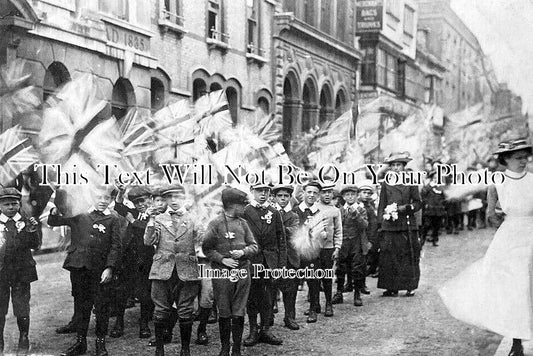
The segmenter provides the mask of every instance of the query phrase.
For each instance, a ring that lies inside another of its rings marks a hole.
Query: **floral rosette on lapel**
[[[271,224],[273,215],[273,212],[269,210],[270,211],[267,211],[265,215],[261,216],[261,218],[263,221],[264,219],[267,224]]]
[[[383,219],[388,220],[396,221],[398,218],[398,208],[397,203],[393,203],[388,205],[387,205],[384,210]]]

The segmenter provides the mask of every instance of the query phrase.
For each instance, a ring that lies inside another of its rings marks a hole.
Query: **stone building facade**
[[[0,6],[0,32],[7,34],[0,39],[0,64],[16,58],[24,58],[32,75],[32,84],[42,90],[43,99],[79,72],[97,75],[100,95],[111,103],[115,116],[120,119],[129,107],[136,107],[141,113],[148,115],[174,100],[184,98],[193,101],[207,92],[225,88],[234,122],[242,120],[259,108],[268,113],[274,109],[271,36],[276,2],[269,0],[231,1],[227,0],[97,0],[93,1],[59,0],[30,1],[26,0],[4,0]]]
[[[450,5],[450,0],[417,0],[419,9],[419,27],[424,29],[428,32],[427,41],[428,52],[440,59],[447,70],[443,79],[443,93],[442,104],[446,115],[453,112],[457,112],[484,100],[497,90],[498,83],[489,61],[484,55],[481,47],[476,37],[453,10]]]
[[[324,125],[333,120],[357,104],[357,75],[360,58],[360,54],[354,42],[355,36],[355,0],[321,0],[317,1],[301,0],[284,0],[279,3],[274,19],[273,40],[272,45],[274,49],[273,74],[275,86],[275,113],[283,121],[283,142],[286,150],[290,151],[291,143],[301,135],[315,127]]]

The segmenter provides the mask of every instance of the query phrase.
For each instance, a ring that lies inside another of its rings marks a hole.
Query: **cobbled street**
[[[345,304],[335,306],[335,316],[327,319],[320,314],[317,324],[306,324],[303,313],[306,306],[306,288],[298,294],[297,319],[301,326],[300,331],[290,331],[282,326],[282,305],[275,321],[274,332],[283,338],[283,346],[273,346],[262,344],[249,348],[244,348],[244,355],[434,355],[483,355],[493,355],[501,339],[498,335],[463,324],[448,315],[437,293],[443,282],[455,275],[473,261],[481,257],[488,246],[494,229],[465,231],[458,235],[442,235],[439,247],[425,245],[421,264],[422,274],[420,286],[414,298],[405,298],[402,291],[397,299],[381,297],[381,290],[376,289],[377,279],[367,278],[367,284],[372,294],[363,298],[364,306],[356,308],[352,304],[352,293],[344,293]],[[57,335],[54,329],[68,322],[73,309],[68,273],[61,268],[65,253],[53,253],[36,256],[40,281],[32,283],[31,320],[30,338],[32,355],[57,355],[75,339],[74,335]],[[108,338],[108,350],[111,355],[152,355],[153,349],[147,346],[147,340],[138,338],[137,318],[138,306],[127,310],[125,335],[118,339]],[[210,342],[208,346],[192,345],[192,355],[217,355],[219,351],[218,324],[207,325]],[[6,327],[6,350],[8,355],[14,349],[18,336],[16,322],[10,310]],[[88,338],[89,354],[94,351],[94,320],[92,320]],[[167,355],[173,355],[179,352],[179,338],[166,347]],[[244,337],[248,332],[248,326],[246,321]],[[174,334],[179,335],[177,326]],[[322,308],[324,302],[321,294]]]

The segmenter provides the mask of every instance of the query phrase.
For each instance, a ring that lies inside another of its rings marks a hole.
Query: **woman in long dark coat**
[[[377,288],[386,289],[383,296],[397,296],[399,290],[407,290],[406,296],[413,296],[418,285],[420,274],[419,264],[420,254],[420,244],[418,238],[418,229],[414,213],[422,207],[418,187],[414,185],[410,186],[401,184],[392,185],[382,182],[380,197],[378,208],[378,226],[381,232],[380,247],[380,270]],[[405,153],[393,153],[383,162],[390,165],[391,171],[398,173],[404,171],[407,164],[411,159],[406,151]],[[386,208],[395,202],[397,206],[397,213],[388,213]]]

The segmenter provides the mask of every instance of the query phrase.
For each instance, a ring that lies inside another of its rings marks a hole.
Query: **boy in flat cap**
[[[182,206],[185,195],[184,188],[180,185],[173,185],[164,189],[161,193],[168,203],[168,209],[163,213],[158,214],[155,207],[148,208],[146,213],[150,216],[144,236],[144,242],[146,246],[156,245],[155,253],[149,277],[152,281],[151,296],[155,306],[154,315],[154,323],[156,342],[156,348],[155,355],[164,355],[165,330],[169,330],[172,316],[172,305],[176,302],[180,326],[181,345],[180,356],[190,356],[190,343],[193,320],[194,300],[198,293],[200,285],[195,245],[199,232],[191,217]]]
[[[222,193],[223,213],[210,222],[207,228],[202,246],[204,253],[212,263],[212,268],[216,270],[231,270],[238,269],[247,271],[246,278],[239,278],[235,280],[225,279],[212,279],[215,300],[219,310],[219,325],[221,344],[220,356],[230,356],[230,334],[232,334],[233,344],[231,356],[241,356],[241,343],[244,325],[244,316],[250,290],[251,282],[250,258],[258,252],[258,247],[251,230],[246,222],[242,217],[247,200],[247,194],[235,188],[226,188]]]
[[[107,187],[99,187],[95,193],[94,206],[90,208],[88,212],[71,217],[60,216],[57,208],[51,209],[47,225],[54,226],[68,225],[71,229],[71,241],[63,267],[70,272],[76,319],[77,341],[60,355],[71,356],[84,354],[88,348],[86,338],[93,306],[96,314],[96,356],[108,356],[104,340],[108,330],[109,312],[109,307],[111,303],[111,282],[114,274],[119,267],[121,256],[121,231],[119,217],[111,213],[108,207],[112,201],[111,190]]]
[[[151,283],[148,277],[152,263],[154,251],[153,246],[145,246],[143,239],[148,217],[145,210],[152,204],[151,193],[147,188],[142,186],[132,186],[128,192],[128,199],[135,205],[133,209],[123,204],[125,190],[125,186],[117,183],[118,193],[115,199],[114,210],[129,221],[123,241],[123,255],[118,281],[119,286],[118,306],[116,321],[114,326],[110,333],[110,337],[121,337],[124,332],[124,314],[128,298],[134,295],[140,300],[139,338],[149,338],[151,334],[148,324],[153,312],[153,305],[150,292]]]
[[[12,299],[13,312],[16,317],[20,335],[18,346],[18,351],[25,354],[29,349],[29,341],[28,337],[30,318],[30,283],[37,280],[36,264],[32,256],[31,249],[38,249],[41,243],[41,237],[36,219],[32,217],[28,219],[19,214],[21,194],[16,188],[0,188],[0,354],[3,354],[4,346],[3,334],[10,295]]]
[[[342,219],[340,210],[332,204],[334,184],[327,182],[321,183],[320,199],[317,205],[324,217],[325,229],[326,234],[319,257],[313,263],[315,268],[319,268],[324,270],[333,268],[334,262],[339,256],[343,238],[342,223]],[[310,280],[309,283],[310,295],[315,304],[320,305],[320,282],[322,282],[326,303],[324,316],[329,317],[333,316],[332,298],[332,279],[325,278]],[[313,320],[308,320],[308,322],[313,322]]]
[[[251,189],[254,199],[245,207],[244,218],[247,222],[259,247],[259,253],[251,257],[252,264],[261,264],[266,268],[276,269],[284,267],[286,263],[286,241],[280,213],[268,203],[270,186],[266,184],[255,184]],[[248,312],[250,327],[250,335],[244,342],[244,346],[252,346],[259,342],[275,345],[282,345],[282,340],[272,334],[270,328],[273,316],[273,302],[274,288],[272,280],[267,278],[262,273],[252,279],[250,294],[248,301]],[[258,331],[257,316],[260,312],[261,318],[261,330]]]
[[[320,194],[321,186],[318,181],[309,181],[303,188],[303,198],[301,203],[293,208],[293,211],[298,215],[299,221],[299,226],[302,227],[308,224],[310,219],[319,212],[317,201]],[[317,313],[321,312],[320,304],[310,296],[311,294],[309,290],[310,303],[311,301],[309,310],[305,312],[308,315],[307,322],[312,323],[317,321]],[[301,265],[309,267],[313,262],[303,258],[301,260]],[[308,279],[308,287],[310,281]]]
[[[168,204],[165,198],[162,194],[168,187],[159,185],[154,187],[150,190],[153,202],[153,207],[150,214],[146,211],[146,215],[155,215],[163,213],[167,210]],[[166,324],[163,333],[164,344],[168,344],[172,342],[173,334],[173,330],[176,325],[178,321],[178,313],[176,308],[172,307],[168,324]],[[157,339],[153,338],[149,341],[148,346],[152,347],[156,347],[156,340]],[[150,284],[151,286],[151,282],[149,278]],[[153,245],[151,248],[153,249]]]
[[[368,225],[366,229],[366,233],[367,239],[370,244],[370,248],[367,255],[367,275],[375,275],[379,264],[379,241],[377,229],[378,228],[376,207],[373,197],[375,192],[375,188],[371,180],[363,180],[358,184],[359,192],[359,201],[363,203],[365,209],[367,214]],[[365,285],[362,290],[362,293],[369,294],[369,292]]]
[[[287,269],[292,269],[297,270],[300,266],[300,257],[298,253],[291,242],[291,240],[299,227],[299,219],[298,214],[294,212],[290,201],[294,188],[290,185],[279,185],[274,187],[272,192],[275,198],[276,205],[276,209],[280,212],[287,242]],[[286,327],[292,330],[298,330],[299,326],[296,320],[296,315],[295,306],[298,289],[299,280],[295,278],[288,278],[283,281],[282,291],[285,314],[284,322]]]
[[[354,300],[354,306],[363,306],[360,294],[360,290],[363,288],[366,275],[366,265],[365,256],[368,251],[368,242],[365,231],[368,225],[367,214],[363,204],[357,201],[358,188],[353,185],[349,185],[340,190],[345,203],[340,209],[342,220],[342,234],[343,238],[339,256],[339,265],[336,272],[337,276],[337,291],[332,302],[333,304],[342,303],[343,299],[344,276],[346,275],[348,279],[353,278]]]

